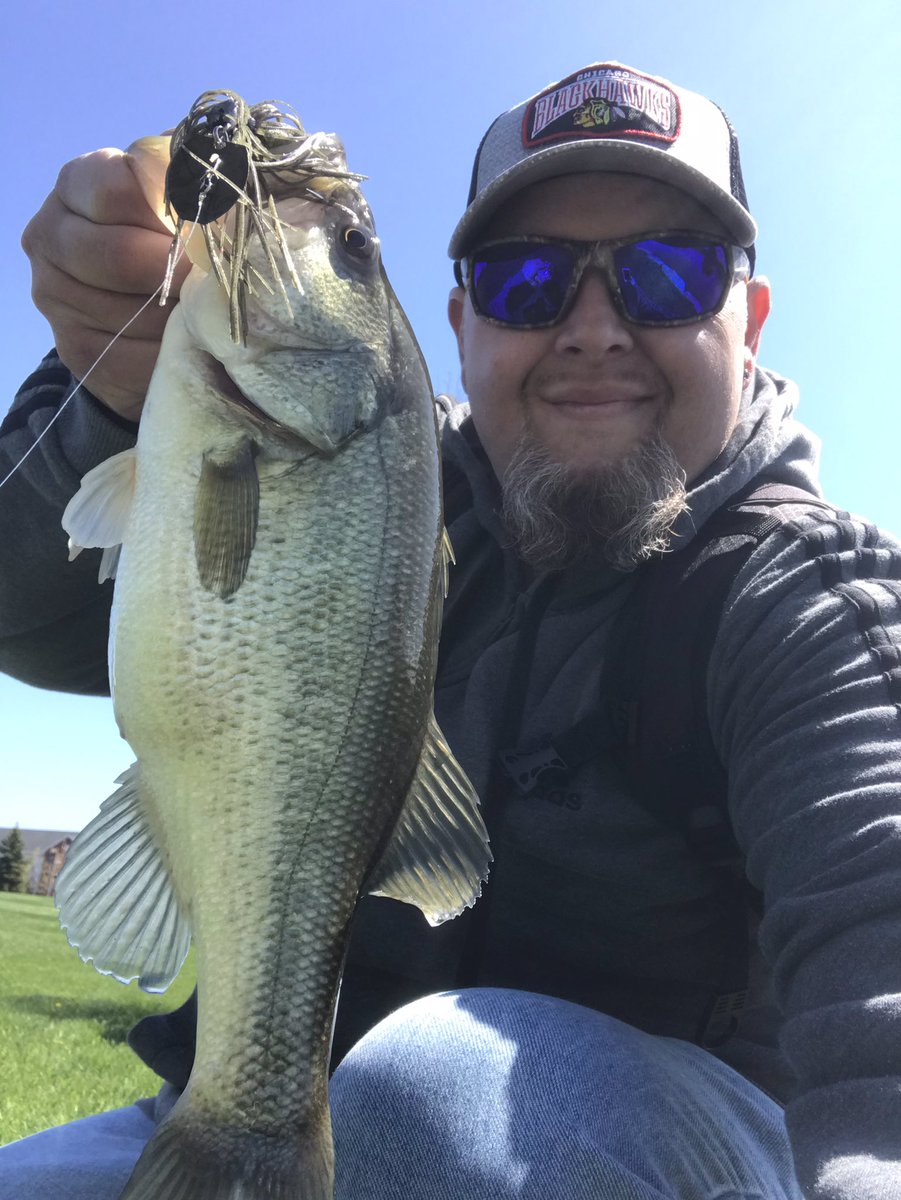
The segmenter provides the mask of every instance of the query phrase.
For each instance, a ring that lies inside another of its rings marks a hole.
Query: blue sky
[[[28,268],[17,239],[68,158],[101,146],[117,146],[177,123],[202,90],[225,86],[250,100],[281,99],[296,106],[308,129],[336,130],[345,140],[351,167],[370,176],[365,189],[377,221],[389,273],[425,352],[436,388],[460,393],[454,346],[443,315],[450,276],[445,244],[465,202],[474,150],[488,123],[502,110],[591,61],[618,59],[706,94],[722,105],[738,130],[750,204],[759,224],[758,267],[773,283],[775,300],[760,361],[801,384],[801,416],[824,440],[823,478],[831,499],[901,533],[898,354],[901,305],[897,258],[901,25],[896,0],[763,0],[750,6],[719,0],[645,0],[640,4],[469,0],[433,6],[421,2],[239,5],[233,0],[197,5],[102,0],[83,5],[35,0],[13,8],[5,20],[5,187],[0,198],[3,272],[0,383],[8,398],[49,345],[48,327],[30,304]],[[76,830],[90,818],[131,756],[115,729],[109,702],[43,693],[0,676],[0,825]]]

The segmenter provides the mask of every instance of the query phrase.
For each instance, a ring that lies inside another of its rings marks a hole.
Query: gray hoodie
[[[724,608],[709,667],[707,695],[710,732],[729,779],[729,809],[750,882],[763,894],[764,912],[750,966],[752,999],[736,1034],[713,1051],[785,1103],[800,1182],[816,1200],[865,1200],[901,1196],[901,618],[901,546],[862,521],[799,507],[743,567]],[[413,909],[382,899],[360,904],[339,1013],[337,1052],[398,1002],[457,983],[462,959],[466,981],[543,991],[596,1007],[651,1032],[692,1039],[734,929],[724,917],[722,879],[632,796],[615,764],[602,755],[583,766],[562,798],[521,797],[504,788],[488,919],[476,958],[471,955],[474,913],[433,931]],[[569,727],[595,703],[611,624],[634,586],[635,575],[598,567],[567,571],[548,584],[531,578],[505,548],[497,514],[498,488],[464,406],[444,405],[442,434],[450,533],[457,557],[443,630],[435,712],[452,746],[483,796],[500,787],[496,762],[514,665],[524,693],[516,746],[530,745]],[[90,555],[68,566],[58,516],[85,469],[128,444],[134,433],[82,395],[0,496],[0,668],[37,684],[79,691],[103,691],[109,584],[99,589]],[[795,386],[760,370],[729,445],[694,487],[672,546],[677,553],[718,509],[752,480],[786,483],[816,492],[816,442],[793,418]],[[0,434],[0,468],[14,461],[53,414],[69,381],[52,357],[22,390]],[[166,1036],[162,1027],[141,1050],[158,1059]]]

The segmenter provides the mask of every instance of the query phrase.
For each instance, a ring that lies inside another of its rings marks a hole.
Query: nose
[[[614,306],[608,287],[600,271],[589,268],[581,280],[573,306],[559,326],[556,342],[556,352],[563,354],[585,353],[598,356],[610,353],[625,352],[633,348],[634,342],[631,330]]]

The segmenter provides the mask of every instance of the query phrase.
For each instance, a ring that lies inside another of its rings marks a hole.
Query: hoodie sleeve
[[[732,818],[751,882],[764,893],[765,914],[760,929],[761,950],[772,968],[777,999],[783,1014],[782,1048],[798,1079],[798,1091],[786,1112],[799,1182],[809,1200],[883,1200],[901,1196],[901,544],[860,520],[841,515],[829,520],[805,516],[768,539],[740,574],[727,605],[710,664],[709,713],[714,740],[729,773]]]
[[[64,507],[77,488],[83,474],[102,460],[134,444],[137,427],[118,419],[82,388],[62,407],[78,383],[52,351],[23,385],[0,428],[0,479],[7,479],[0,489],[0,670],[35,686],[92,694],[107,693],[106,649],[112,586],[97,584],[99,552],[85,552],[73,563],[67,562],[67,540],[60,523]]]

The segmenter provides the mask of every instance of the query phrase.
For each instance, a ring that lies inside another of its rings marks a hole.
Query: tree
[[[19,892],[24,890],[26,864],[23,840],[17,824],[11,831],[0,843],[0,891],[13,892]]]

